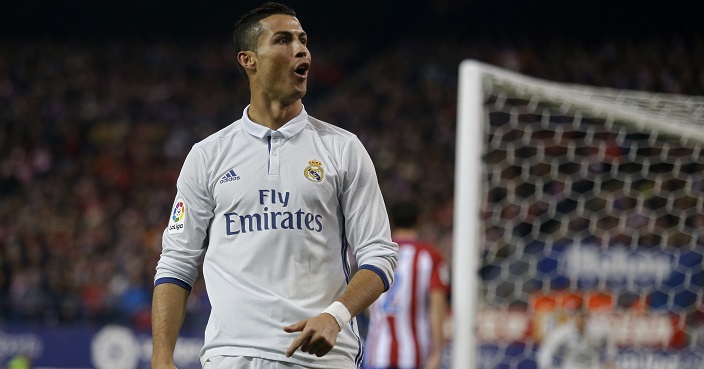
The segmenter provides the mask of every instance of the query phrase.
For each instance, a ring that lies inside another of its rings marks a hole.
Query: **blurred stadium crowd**
[[[121,322],[138,329],[148,329],[153,273],[160,251],[160,240],[172,204],[179,167],[192,144],[239,118],[249,99],[244,80],[237,74],[231,44],[183,42],[140,42],[132,40],[101,43],[63,41],[3,42],[0,48],[0,323],[35,323],[45,325]],[[490,40],[461,40],[415,37],[368,56],[363,45],[325,40],[312,44],[313,66],[308,95],[303,101],[310,114],[356,133],[367,147],[375,163],[387,204],[412,195],[424,206],[424,237],[440,246],[450,260],[456,109],[457,73],[459,61],[471,58],[549,80],[619,88],[704,96],[704,38],[680,39],[666,37],[635,42],[618,38],[586,44],[556,40],[513,43]],[[186,324],[201,326],[209,308],[201,278],[191,297]]]

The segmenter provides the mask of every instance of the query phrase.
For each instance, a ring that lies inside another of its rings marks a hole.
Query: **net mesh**
[[[550,334],[571,323],[579,312],[585,312],[588,329],[607,339],[607,344],[595,348],[596,362],[612,361],[616,368],[704,368],[704,275],[702,264],[704,249],[704,158],[701,154],[704,137],[704,99],[698,97],[662,95],[549,83],[502,71],[488,74],[484,81],[483,172],[481,222],[480,290],[477,320],[478,368],[537,368],[538,358]],[[556,354],[551,364],[567,360]]]

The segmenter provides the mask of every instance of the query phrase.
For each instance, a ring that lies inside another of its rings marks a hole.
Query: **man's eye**
[[[288,43],[288,38],[281,38],[280,40],[279,38],[279,43]]]

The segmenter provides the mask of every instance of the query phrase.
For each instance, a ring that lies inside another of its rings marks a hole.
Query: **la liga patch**
[[[175,234],[184,232],[186,217],[186,204],[184,198],[177,198],[172,209],[167,230],[168,234]]]

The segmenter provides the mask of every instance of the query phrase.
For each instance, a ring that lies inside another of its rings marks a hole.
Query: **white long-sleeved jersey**
[[[249,120],[247,107],[241,119],[195,145],[187,156],[177,183],[177,195],[163,239],[163,250],[156,269],[155,284],[174,283],[188,289],[194,283],[203,253],[203,272],[212,309],[201,354],[202,363],[212,356],[249,356],[291,362],[314,368],[355,368],[361,364],[362,346],[355,319],[341,331],[333,350],[322,358],[298,351],[289,359],[284,354],[298,333],[285,333],[282,327],[319,314],[342,294],[351,276],[350,255],[354,257],[359,268],[372,270],[380,276],[387,288],[392,281],[399,246],[391,241],[388,217],[371,159],[357,137],[342,129],[308,116],[304,110],[276,132]]]

